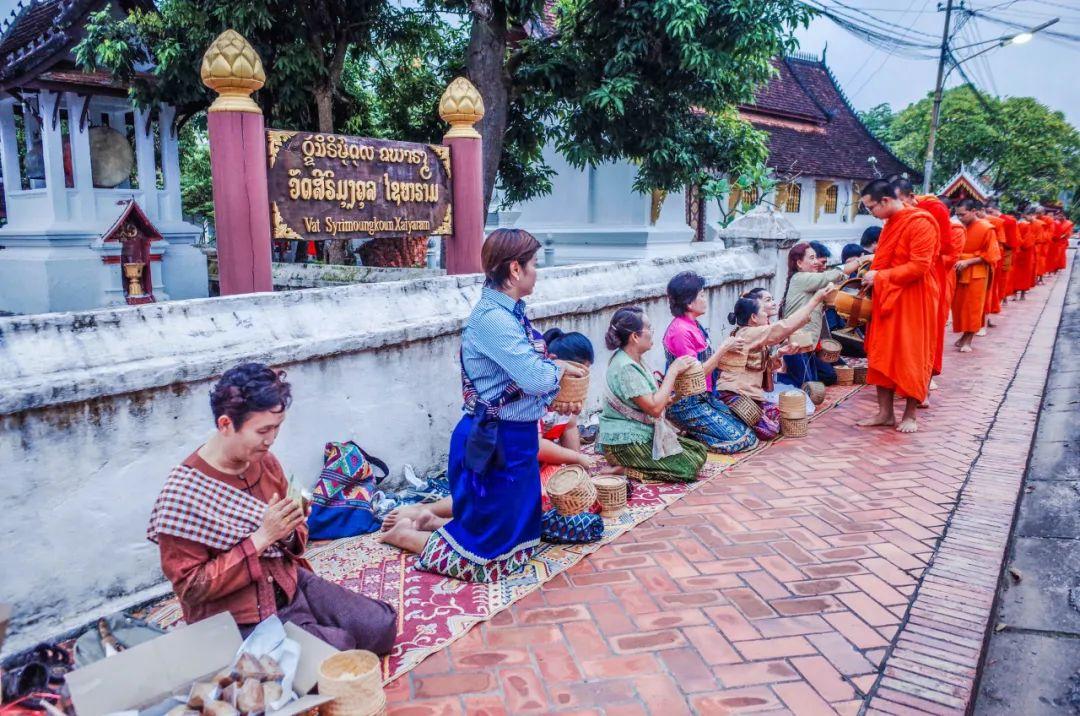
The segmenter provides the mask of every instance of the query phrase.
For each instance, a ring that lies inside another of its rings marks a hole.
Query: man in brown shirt
[[[283,373],[253,362],[229,369],[214,387],[210,400],[218,432],[172,471],[154,508],[147,537],[159,544],[163,572],[171,582],[189,624],[227,610],[232,614],[245,634],[273,613],[303,628],[339,649],[366,649],[382,655],[390,650],[396,634],[395,609],[316,576],[302,555],[307,541],[306,513],[298,501],[288,496],[288,482],[279,462],[270,452],[292,397]]]

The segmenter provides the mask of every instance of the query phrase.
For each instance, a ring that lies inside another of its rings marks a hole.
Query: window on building
[[[781,211],[787,213],[799,213],[801,208],[801,185],[793,182],[791,183],[784,183],[777,186],[775,203],[777,208]]]
[[[823,207],[823,212],[829,214],[833,214],[837,213],[838,201],[838,195],[839,189],[838,185],[834,184],[826,189]]]

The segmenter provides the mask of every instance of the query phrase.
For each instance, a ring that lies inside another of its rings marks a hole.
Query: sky
[[[887,51],[871,46],[824,17],[817,17],[808,29],[798,32],[801,51],[819,55],[827,45],[826,61],[856,109],[862,110],[887,102],[897,111],[933,90],[937,66],[936,59],[917,60],[891,56]],[[1030,43],[996,48],[962,66],[980,89],[1004,96],[1032,96],[1050,108],[1062,111],[1073,126],[1080,128],[1080,83],[1072,73],[1080,63],[1080,42],[1067,42],[1036,34]],[[1057,16],[1062,20],[1051,29],[1080,36],[1080,0],[966,0],[967,7],[1031,27]],[[945,13],[938,10],[937,0],[839,0],[845,4],[863,10],[866,18],[914,32],[926,32],[934,37],[929,42],[940,43]],[[985,20],[973,18],[952,42],[953,48],[1017,32]],[[945,86],[958,85],[963,80],[955,70]],[[956,50],[958,57],[991,45],[987,43],[968,51]],[[821,0],[830,7],[837,0]]]

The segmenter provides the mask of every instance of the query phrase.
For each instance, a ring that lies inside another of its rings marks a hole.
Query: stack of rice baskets
[[[838,365],[834,368],[837,378],[837,385],[852,385],[854,381],[854,368],[846,365]]]
[[[558,513],[565,516],[572,516],[589,510],[597,500],[597,488],[589,478],[588,472],[581,465],[565,465],[555,472],[549,479],[545,487],[548,496]]]
[[[867,366],[853,366],[853,380],[854,384],[861,385],[866,384],[867,376]]]
[[[788,390],[779,394],[778,407],[780,415],[781,431],[784,436],[796,438],[806,436],[808,431],[808,419],[806,404],[806,394],[800,390]]]
[[[802,385],[803,392],[810,397],[811,401],[815,406],[820,405],[825,401],[826,389],[824,382],[814,381],[808,381]]]
[[[728,405],[733,414],[749,427],[755,427],[761,420],[763,416],[763,411],[759,404],[754,400],[746,396],[740,395]]]
[[[838,341],[831,339],[825,339],[821,341],[818,353],[818,357],[823,361],[831,364],[837,362],[840,358],[842,347]]]
[[[574,363],[573,364],[583,369],[586,373],[584,377],[579,377],[573,376],[568,373],[564,373],[560,382],[560,390],[553,403],[580,403],[585,401],[588,395],[589,385],[589,376],[587,367]]]
[[[621,514],[627,507],[627,479],[618,475],[602,475],[594,478],[593,483],[596,490],[597,499],[601,507],[601,518],[614,518]]]
[[[324,716],[380,716],[386,713],[386,697],[383,690],[379,657],[370,651],[352,650],[338,653],[324,660],[319,668],[318,686],[320,695],[333,696],[334,700],[319,707],[319,713]]]
[[[703,367],[700,362],[695,361],[691,366],[678,375],[674,383],[674,389],[676,394],[679,399],[690,396],[701,394],[707,391],[706,379]]]

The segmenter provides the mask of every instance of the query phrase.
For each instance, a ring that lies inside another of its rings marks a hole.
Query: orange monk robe
[[[1053,233],[1053,220],[1044,215],[1040,215],[1037,220],[1042,226],[1042,230],[1036,244],[1036,278],[1040,277],[1048,272],[1048,255]]]
[[[937,325],[936,304],[938,299],[936,286],[931,278],[940,240],[936,221],[927,211],[907,206],[885,221],[871,267],[875,272],[871,318],[865,338],[865,348],[868,360],[867,382],[893,391],[902,397],[926,401],[933,366],[934,334]]]
[[[932,375],[939,375],[942,370],[945,328],[949,314],[950,300],[946,296],[950,274],[956,274],[953,269],[959,249],[953,250],[952,245],[951,220],[949,210],[935,195],[917,195],[916,200],[916,207],[930,213],[938,227],[938,244],[932,274],[936,287],[937,297],[935,311],[937,322],[934,335],[935,341],[933,367]]]
[[[1001,301],[1005,295],[1003,282],[1003,266],[1005,251],[1004,221],[1001,217],[988,215],[986,219],[994,228],[994,234],[998,247],[998,254],[999,258],[992,268],[989,287],[986,298],[986,314],[1001,314]]]
[[[1020,248],[1014,259],[1015,285],[1018,291],[1029,291],[1035,284],[1035,240],[1040,229],[1039,225],[1035,222],[1025,220],[1018,223],[1020,235]]]
[[[1061,268],[1065,268],[1067,264],[1067,252],[1069,244],[1074,232],[1075,226],[1073,220],[1065,219],[1065,226],[1064,235],[1061,243],[1059,261]]]
[[[1020,238],[1017,220],[1012,215],[1004,214],[1000,216],[1002,220],[1005,239],[1005,250],[1002,264],[1003,274],[1004,296],[1010,296],[1017,291],[1014,267],[1020,245]]]
[[[1060,230],[1057,238],[1054,244],[1054,253],[1053,270],[1060,270],[1065,268],[1067,264],[1067,251],[1069,242],[1073,229],[1073,222],[1067,219],[1063,219],[1060,223]]]
[[[1000,254],[993,226],[984,219],[977,219],[965,227],[965,243],[960,258],[964,260],[979,257],[981,261],[964,269],[958,276],[957,288],[953,301],[953,331],[959,333],[975,333],[984,325],[986,296],[988,290],[992,266],[998,261]]]

